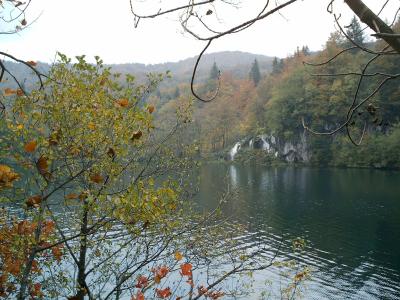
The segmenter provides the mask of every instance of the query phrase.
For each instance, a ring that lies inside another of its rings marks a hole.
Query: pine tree
[[[274,57],[272,65],[272,74],[276,74],[280,73],[280,68],[279,64],[278,59],[277,57]]]
[[[307,56],[310,55],[310,50],[308,46],[306,45],[302,47],[302,51],[303,55]]]
[[[346,33],[348,37],[358,45],[363,46],[365,41],[365,37],[362,31],[362,29],[360,23],[356,17],[357,16],[353,16],[353,17],[350,24],[347,28],[347,29]],[[346,41],[346,46],[349,47],[354,46],[350,41]]]
[[[252,65],[249,76],[250,77],[250,81],[251,79],[255,85],[256,87],[261,79],[261,74],[259,68],[258,62],[257,59],[255,59]]]
[[[220,73],[220,72],[217,66],[216,62],[215,61],[211,69],[209,78],[214,80],[218,78]]]

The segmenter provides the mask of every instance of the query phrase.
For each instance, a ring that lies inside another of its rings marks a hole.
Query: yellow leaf
[[[34,140],[31,141],[26,144],[25,143],[24,149],[26,152],[31,153],[35,151],[36,150],[37,142]]]
[[[176,251],[174,255],[175,259],[178,261],[182,260],[183,259],[183,255],[178,251]]]
[[[25,127],[24,126],[23,124],[19,124],[15,127],[19,130],[21,130]]]
[[[95,130],[96,129],[96,125],[92,122],[89,122],[87,126],[90,130]]]
[[[0,189],[3,188],[12,187],[12,182],[20,178],[20,177],[17,173],[13,172],[11,168],[9,166],[5,165],[0,165]]]
[[[48,139],[49,144],[50,146],[54,146],[58,144],[59,143],[60,135],[59,131],[53,131],[50,135]]]

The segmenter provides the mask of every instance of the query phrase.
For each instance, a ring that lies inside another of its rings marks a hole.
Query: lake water
[[[200,169],[200,188],[198,200],[201,207],[208,208],[214,207],[218,199],[228,186],[238,194],[230,200],[224,209],[224,213],[247,225],[247,232],[242,237],[242,243],[250,247],[261,240],[273,249],[282,244],[278,257],[281,260],[296,258],[300,264],[309,266],[311,270],[311,279],[306,283],[303,295],[303,299],[400,299],[400,172],[375,170],[343,169],[281,168],[250,165],[206,164]],[[265,280],[279,281],[279,269],[271,268],[256,275],[256,290],[250,299],[257,299],[258,291],[271,289],[276,296],[277,287],[269,287],[264,284]],[[300,254],[294,255],[292,249],[292,240],[300,237],[306,241],[306,250]]]

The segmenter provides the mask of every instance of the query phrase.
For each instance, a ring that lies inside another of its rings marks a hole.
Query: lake
[[[302,265],[307,265],[311,270],[311,279],[306,282],[303,299],[400,299],[400,172],[390,171],[355,169],[328,169],[284,167],[268,167],[253,165],[221,164],[213,163],[202,165],[200,172],[200,185],[197,200],[200,206],[205,209],[215,206],[218,199],[228,187],[236,192],[236,196],[231,199],[224,208],[224,214],[246,225],[247,231],[241,238],[241,242],[246,246],[250,247],[261,240],[273,250],[281,247],[278,256],[280,260],[295,259]],[[275,297],[280,292],[276,282],[282,281],[278,268],[274,267],[257,274],[255,278],[255,290],[250,299],[257,299],[260,290],[270,290]],[[301,254],[294,254],[292,248],[292,239],[303,238],[306,242],[306,249]],[[269,286],[265,284],[265,280],[271,280],[273,285]],[[274,250],[265,254],[273,256]]]

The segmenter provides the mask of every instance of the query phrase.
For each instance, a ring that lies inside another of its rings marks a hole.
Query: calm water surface
[[[277,168],[271,167],[215,164],[203,165],[200,171],[200,189],[198,200],[202,208],[210,208],[215,205],[219,196],[225,191],[227,186],[237,190],[237,197],[232,198],[224,209],[224,213],[247,225],[248,231],[242,238],[242,243],[250,247],[260,241],[271,247],[271,251],[266,255],[273,255],[275,249],[281,244],[279,259],[297,258],[301,264],[310,266],[312,279],[306,284],[303,299],[400,299],[400,172],[370,170],[348,169]],[[279,270],[271,268],[256,276],[256,289],[266,290],[265,280],[279,281]],[[294,256],[291,241],[298,237],[304,238],[307,244],[306,250],[301,254]],[[257,299],[256,292],[251,299]]]

